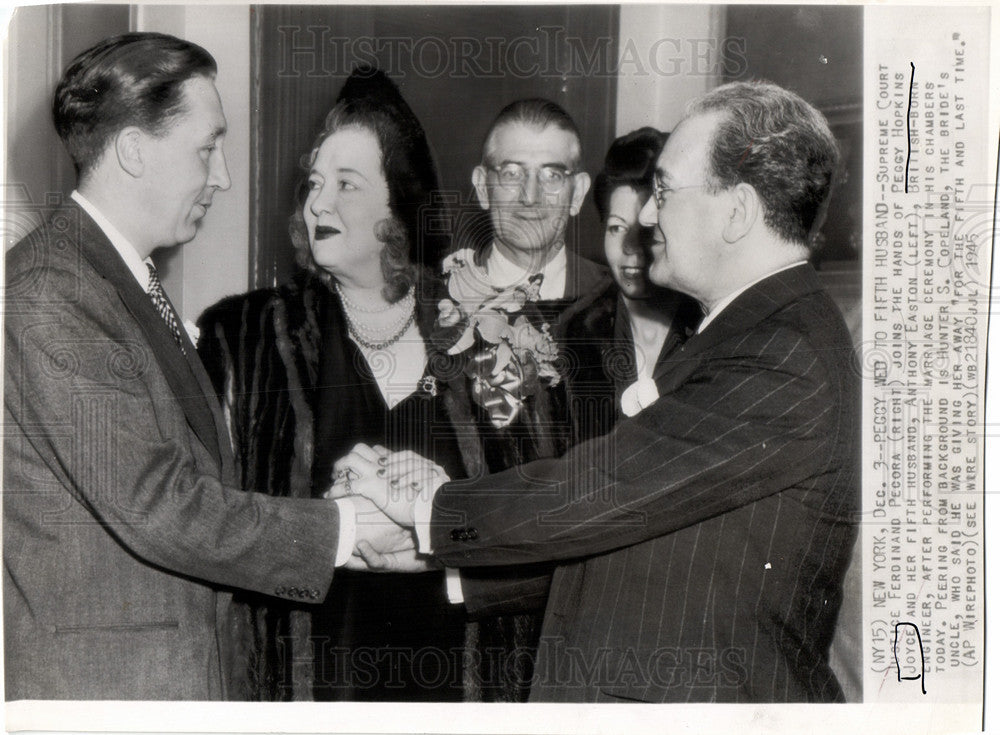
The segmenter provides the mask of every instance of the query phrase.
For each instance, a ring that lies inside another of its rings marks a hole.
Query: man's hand
[[[356,532],[355,541],[355,548],[352,556],[346,565],[349,569],[368,569],[369,567],[364,556],[360,552],[361,548],[371,559],[376,559],[381,555],[390,555],[402,552],[415,552],[415,544],[412,531],[402,527],[386,516],[369,499],[359,496],[350,496],[345,499],[354,507]],[[387,566],[383,561],[377,568]]]
[[[381,512],[370,500],[361,496],[351,496],[349,501],[355,510],[356,526],[356,546],[351,557],[344,567],[357,571],[396,572],[421,572],[437,568],[428,557],[417,553],[413,532],[398,525]]]
[[[334,467],[335,475],[350,477],[349,492],[367,497],[387,515],[399,524],[412,527],[414,523],[414,502],[430,502],[434,491],[449,478],[440,466],[410,451],[387,453],[383,448],[357,444],[349,454],[339,460]]]
[[[348,564],[348,568],[355,568],[351,566],[356,562],[362,564],[362,568],[372,571],[387,572],[421,572],[441,568],[429,555],[419,554],[416,549],[379,553],[367,541],[360,541],[354,555]]]

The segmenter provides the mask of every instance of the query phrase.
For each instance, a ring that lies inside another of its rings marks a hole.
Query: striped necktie
[[[170,330],[182,353],[186,354],[177,316],[166,296],[155,267],[152,263],[146,263],[149,271],[148,295],[156,309]]]

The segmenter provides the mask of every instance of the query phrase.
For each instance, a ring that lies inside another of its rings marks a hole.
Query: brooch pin
[[[438,396],[438,389],[436,377],[430,375],[423,377],[419,384],[422,391],[433,397]]]

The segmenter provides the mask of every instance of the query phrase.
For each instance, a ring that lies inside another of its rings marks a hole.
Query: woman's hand
[[[340,498],[355,494],[353,483],[359,480],[375,477],[377,472],[383,465],[379,464],[379,459],[389,454],[387,449],[379,445],[369,446],[360,442],[354,446],[350,452],[336,461],[333,470],[333,483],[324,494],[323,498]]]
[[[385,464],[378,463],[380,459],[389,455],[389,451],[380,445],[370,446],[363,443],[358,443],[348,453],[336,461],[334,465],[334,475],[335,479],[349,470],[353,471],[355,479],[363,479],[372,475]]]
[[[387,515],[399,524],[410,527],[414,526],[414,503],[430,503],[437,488],[449,479],[443,468],[411,451],[407,451],[381,455],[363,450],[342,466],[349,470],[359,466],[363,468],[359,473],[364,475],[350,481],[350,493],[363,495],[371,500]]]
[[[401,486],[415,482],[421,486],[433,484],[435,479],[444,478],[446,482],[448,477],[443,468],[434,462],[410,450],[387,453],[377,460],[379,467],[384,469],[385,473],[378,476],[388,478],[390,482]]]

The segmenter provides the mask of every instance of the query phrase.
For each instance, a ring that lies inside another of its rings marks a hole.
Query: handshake
[[[418,552],[415,530],[415,506],[423,503],[428,510],[436,489],[449,480],[444,470],[435,463],[411,451],[391,452],[382,446],[359,444],[334,464],[334,481],[323,497],[347,500],[354,508],[356,524],[355,549],[346,565],[347,569],[390,572],[406,571],[415,572],[438,568],[431,557]]]

